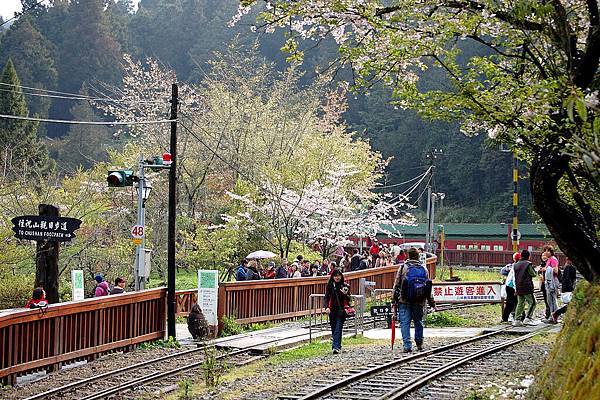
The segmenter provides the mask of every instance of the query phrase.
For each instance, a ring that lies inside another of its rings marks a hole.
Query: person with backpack
[[[95,276],[95,279],[97,283],[94,292],[94,297],[99,297],[106,296],[110,294],[110,288],[108,282],[106,282],[102,276],[102,275],[99,274]]]
[[[435,309],[435,302],[432,295],[432,282],[429,278],[427,269],[422,264],[419,260],[419,252],[414,248],[410,248],[408,252],[408,260],[399,267],[396,277],[393,291],[392,308],[393,316],[397,313],[397,317],[400,322],[401,331],[403,342],[403,348],[405,353],[412,352],[412,347],[410,329],[411,321],[414,321],[415,331],[415,342],[418,350],[423,350],[423,323],[424,309],[426,302]]]
[[[532,264],[529,260],[530,254],[528,250],[524,249],[521,252],[520,260],[512,266],[514,270],[517,300],[517,305],[515,313],[515,321],[513,322],[513,326],[532,325],[532,320],[536,306],[536,302],[533,294],[534,290],[533,278],[536,276],[536,272]],[[525,318],[522,322],[521,317],[525,307],[525,303],[530,304]]]
[[[503,309],[502,318],[502,323],[508,323],[514,321],[514,313],[516,306],[517,302],[517,298],[515,293],[515,283],[514,270],[513,268],[514,264],[520,260],[520,253],[517,252],[513,254],[513,263],[507,264],[501,271],[501,275],[506,277],[505,281],[506,301]]]
[[[333,354],[337,354],[341,351],[342,343],[342,337],[343,325],[346,318],[351,317],[354,310],[350,308],[351,303],[351,299],[349,291],[350,287],[344,281],[343,273],[338,269],[334,269],[327,283],[324,301],[325,312],[329,315],[329,319],[332,335],[332,348]]]
[[[236,281],[243,281],[248,280],[248,261],[247,259],[243,259],[238,267],[236,271]]]

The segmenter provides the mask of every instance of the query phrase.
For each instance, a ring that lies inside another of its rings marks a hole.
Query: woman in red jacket
[[[334,354],[340,353],[341,347],[343,325],[347,316],[345,310],[350,307],[351,298],[349,292],[349,285],[345,284],[343,274],[339,269],[334,269],[329,279],[326,289],[324,300],[325,311],[329,314],[329,318],[332,334],[332,349]]]
[[[32,297],[25,305],[26,308],[32,308],[30,309],[44,307],[48,305],[48,303],[45,297],[45,292],[43,288],[39,287],[36,287],[33,292]]]

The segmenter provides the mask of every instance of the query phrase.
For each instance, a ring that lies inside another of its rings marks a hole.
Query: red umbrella
[[[392,315],[391,332],[391,350],[393,351],[395,339],[395,315]]]

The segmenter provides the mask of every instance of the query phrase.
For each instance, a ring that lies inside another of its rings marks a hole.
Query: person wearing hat
[[[102,275],[98,274],[94,277],[97,283],[94,292],[94,297],[97,297],[106,296],[110,294],[110,289],[108,284],[104,279]]]
[[[275,266],[275,262],[271,261],[268,263],[268,267],[267,269],[264,273],[264,279],[274,279],[276,275]]]

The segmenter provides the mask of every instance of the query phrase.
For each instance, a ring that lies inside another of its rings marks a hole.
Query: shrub
[[[242,326],[238,324],[234,317],[223,316],[222,319],[223,328],[221,334],[222,337],[240,334],[244,331],[243,330]]]

